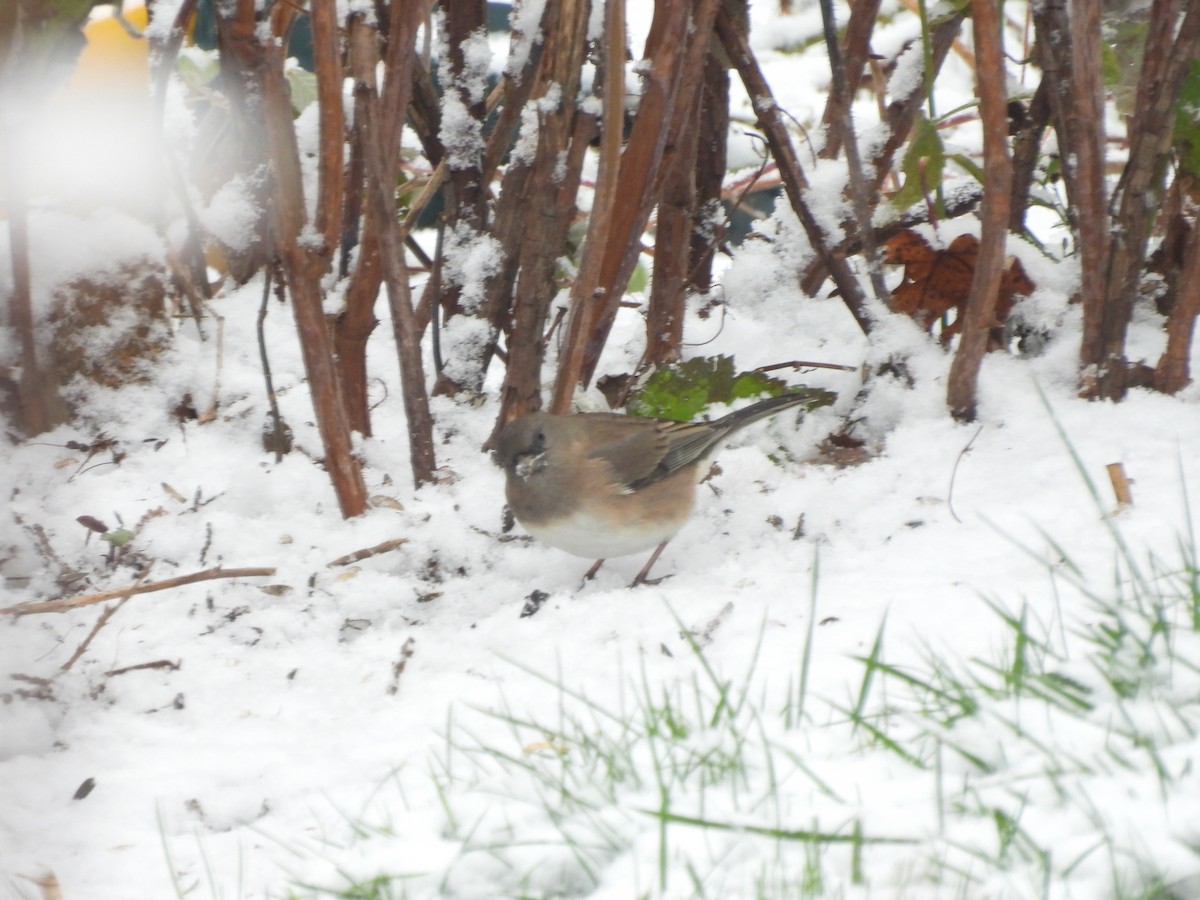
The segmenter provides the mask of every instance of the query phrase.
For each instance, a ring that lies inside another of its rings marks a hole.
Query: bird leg
[[[643,584],[656,585],[669,576],[664,576],[654,579],[650,579],[647,577],[651,569],[669,542],[669,539],[662,542],[654,551],[646,563],[630,585],[631,588],[636,587]]]
[[[583,580],[580,587],[585,586],[587,582],[593,580],[605,561],[604,559],[597,559],[584,575]]]

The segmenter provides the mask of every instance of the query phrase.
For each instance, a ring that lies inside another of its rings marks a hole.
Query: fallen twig
[[[858,366],[802,360],[792,360],[794,361],[783,362],[757,367],[754,371],[764,373],[785,368],[796,370],[803,368],[814,368],[829,369],[854,372],[859,370]]]
[[[103,611],[90,632],[67,661],[60,667],[60,671],[65,672],[81,657],[100,630],[108,621],[127,601],[127,596],[112,606],[108,607]]]
[[[328,563],[329,567],[344,566],[377,555],[393,550],[407,543],[407,539],[403,538],[389,540],[374,546],[358,550],[340,557]]]
[[[414,654],[415,641],[412,637],[408,637],[401,648],[399,657],[392,667],[392,680],[387,689],[388,695],[394,695],[398,693],[399,681],[406,667],[408,661]]]
[[[103,674],[107,676],[115,676],[138,670],[155,669],[165,668],[175,672],[181,668],[181,662],[176,662],[164,659],[153,661],[131,665],[107,671]]]
[[[18,874],[19,877],[27,881],[41,889],[44,900],[62,900],[63,896],[60,884],[58,880],[53,872],[49,872],[40,876],[33,876]]]
[[[273,567],[226,569],[219,566],[198,572],[160,581],[143,583],[81,596],[0,608],[0,614],[26,615],[65,611],[114,599],[120,599],[139,594],[159,591],[204,581],[226,578],[259,577],[274,575],[277,570]]]
[[[970,450],[981,432],[984,426],[980,425],[965,446],[962,448],[957,456],[951,472],[950,480],[947,492],[947,506],[954,520],[962,525],[962,520],[961,520],[954,509],[952,500],[955,481],[959,465],[964,457]]]
[[[1106,465],[1106,467],[1118,504],[1118,510],[1133,505],[1131,489],[1131,481],[1126,474],[1123,464],[1119,462]]]

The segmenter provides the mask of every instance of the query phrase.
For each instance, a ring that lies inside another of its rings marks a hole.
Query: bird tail
[[[725,434],[730,434],[752,423],[792,407],[803,406],[806,411],[832,403],[836,396],[832,392],[815,389],[806,388],[799,391],[768,398],[733,412],[711,423],[725,430]]]

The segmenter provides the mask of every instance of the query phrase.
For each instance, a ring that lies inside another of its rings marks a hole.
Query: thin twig
[[[259,567],[232,569],[224,569],[219,566],[198,572],[160,581],[143,583],[81,596],[0,608],[0,614],[24,615],[66,611],[115,599],[125,598],[138,594],[160,591],[204,581],[228,578],[261,577],[275,575],[275,567]]]
[[[343,566],[396,549],[408,542],[406,538],[396,538],[371,547],[358,550],[340,557],[328,563],[329,568]]]
[[[66,672],[81,657],[100,630],[117,611],[130,599],[126,597],[121,599],[115,604],[104,609],[91,631],[78,647],[72,655],[60,668],[60,672]]]
[[[415,639],[409,636],[402,646],[398,658],[392,667],[392,680],[387,689],[388,695],[395,695],[398,691],[400,678],[405,670],[408,661],[414,654]]]
[[[107,671],[103,674],[110,677],[125,674],[132,671],[152,669],[160,669],[165,668],[175,672],[181,668],[181,662],[175,662],[165,659],[131,665]]]
[[[441,335],[439,303],[436,298],[442,294],[442,279],[444,256],[445,216],[439,218],[434,259],[430,271],[430,290],[425,293],[430,299],[429,313],[430,317],[431,349],[435,373],[439,378],[445,368],[441,350]]]
[[[983,425],[980,425],[973,436],[961,450],[956,458],[952,471],[948,488],[947,501],[947,505],[952,516],[961,525],[962,521],[954,510],[952,499],[956,476],[959,465],[963,458],[970,449],[983,429]]]
[[[400,369],[403,403],[408,425],[411,464],[414,482],[418,485],[433,482],[436,465],[432,434],[433,428],[419,345],[419,331],[416,325],[401,237],[394,220],[394,209],[384,188],[388,181],[381,130],[376,120],[379,101],[370,86],[360,82],[355,87],[356,93],[363,98],[361,109],[365,166],[368,177],[368,198],[373,215],[379,223],[380,254]],[[403,66],[397,66],[391,77],[404,77]],[[403,97],[401,108],[407,108],[407,97]]]
[[[830,369],[842,371],[858,371],[858,366],[810,361],[795,360],[783,362],[757,367],[754,371],[763,373],[785,368],[796,370],[803,368],[813,368]]]
[[[283,453],[283,426],[273,382],[265,340],[265,326],[272,283],[272,273],[279,263],[273,262],[265,267],[264,282],[262,299],[257,318],[257,337],[273,433],[271,442],[275,453],[276,463],[282,462]]]
[[[785,192],[805,231],[812,248],[837,285],[843,300],[865,335],[871,332],[872,322],[863,293],[846,260],[833,251],[829,237],[821,227],[807,200],[808,182],[800,166],[775,98],[751,48],[746,34],[722,9],[717,16],[717,29],[722,43],[754,102],[755,111],[783,179]]]
[[[439,192],[448,175],[448,167],[444,159],[438,163],[419,193],[412,203],[399,227],[400,238],[406,238],[416,227],[419,219],[429,204]],[[499,81],[493,88],[485,102],[487,114],[490,114],[498,104],[503,95],[503,81]]]
[[[1123,464],[1119,462],[1106,465],[1106,467],[1118,504],[1118,509],[1133,505],[1133,500],[1131,490],[1131,481],[1126,474]]]
[[[871,218],[872,209],[878,202],[880,196],[876,187],[868,198],[868,190],[850,108],[850,94],[844,62],[836,31],[832,0],[821,0],[820,4],[828,55],[830,60],[834,92],[833,105],[837,112],[837,125],[841,130],[841,136],[847,162],[848,178],[853,213],[856,221],[857,231],[861,237],[870,280],[877,299],[886,306],[890,306],[890,293],[885,283],[875,241]]]
[[[221,374],[223,367],[224,339],[224,317],[214,311],[210,305],[205,303],[204,307],[216,322],[215,361],[215,368],[212,401],[208,409],[200,413],[196,420],[200,424],[205,424],[216,419],[221,390]]]
[[[188,268],[180,258],[174,249],[167,242],[165,256],[168,268],[175,280],[175,284],[185,297],[199,336],[202,342],[207,339],[202,325],[202,312],[207,300],[206,296],[196,282]]]

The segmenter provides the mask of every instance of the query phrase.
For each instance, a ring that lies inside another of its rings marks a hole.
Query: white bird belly
[[[636,529],[616,530],[608,523],[590,516],[579,514],[552,522],[524,526],[532,535],[539,540],[571,554],[589,559],[608,559],[653,549],[679,531],[679,525],[671,522],[649,522]]]

